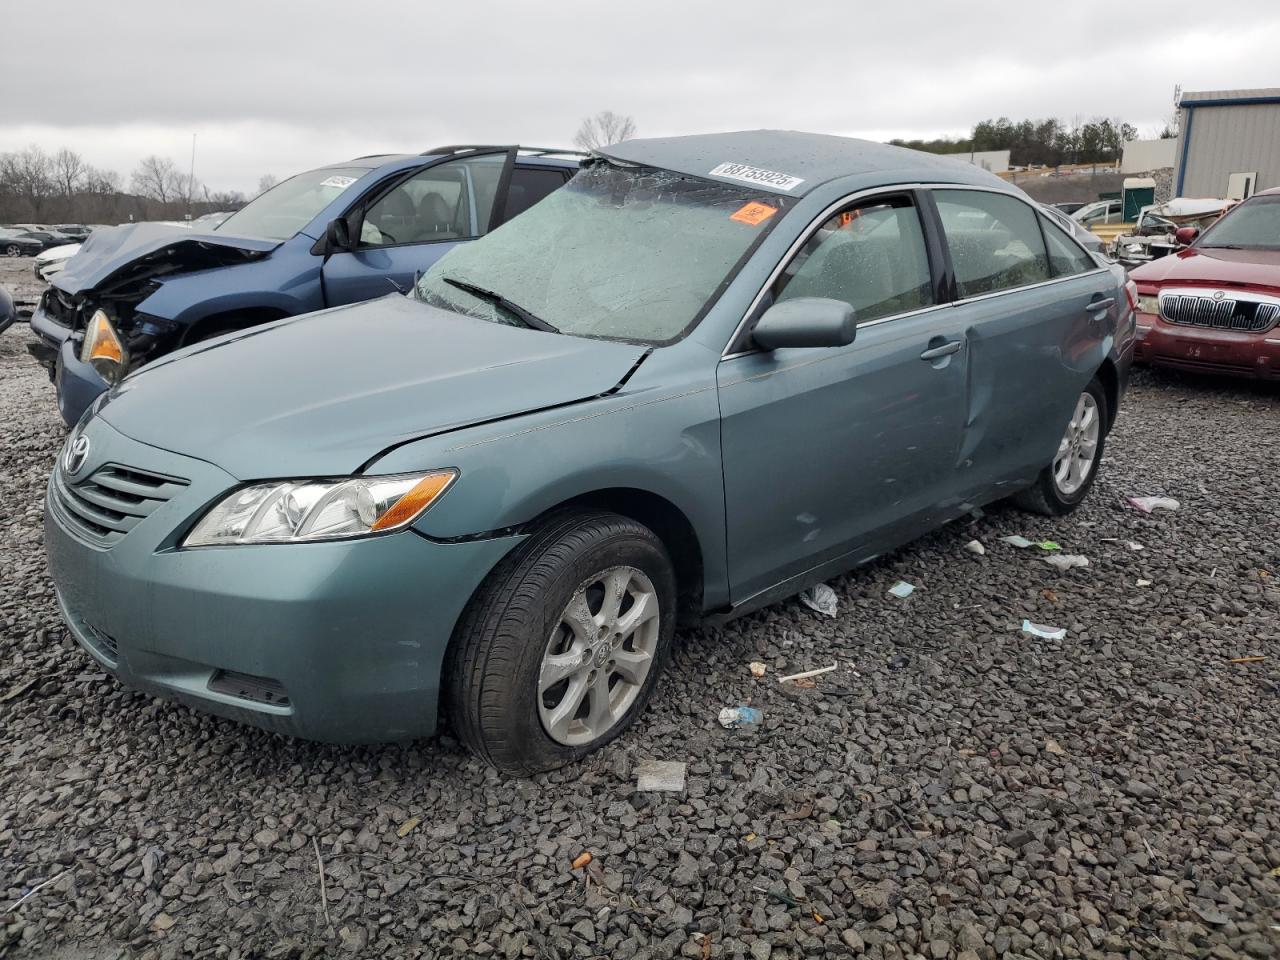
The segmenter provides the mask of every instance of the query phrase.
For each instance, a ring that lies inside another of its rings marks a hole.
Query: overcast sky
[[[5,40],[0,66],[0,152],[36,143],[51,151],[66,145],[124,176],[149,152],[171,157],[185,169],[197,133],[196,176],[213,188],[253,191],[262,173],[280,176],[368,152],[416,152],[447,143],[499,141],[568,146],[583,116],[606,108],[634,116],[640,137],[770,127],[870,137],[961,135],[986,117],[1122,117],[1150,136],[1170,114],[1175,83],[1187,90],[1250,88],[1280,84],[1280,4],[1273,0],[1140,4],[1075,0],[1072,4],[856,0],[737,0],[731,3],[601,0],[588,3],[356,2],[61,0],[55,5],[6,2],[0,23]]]

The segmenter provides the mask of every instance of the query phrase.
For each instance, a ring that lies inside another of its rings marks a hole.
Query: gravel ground
[[[1073,518],[1053,522],[997,507],[979,521],[956,524],[834,584],[840,615],[828,621],[792,600],[721,629],[687,632],[650,711],[629,734],[583,765],[527,781],[502,780],[448,739],[358,750],[281,739],[120,688],[66,638],[45,573],[39,522],[42,489],[62,435],[47,379],[22,350],[25,326],[0,336],[0,638],[0,956],[65,958],[434,956],[563,957],[1065,957],[1276,956],[1280,951],[1280,659],[1277,480],[1280,471],[1280,391],[1145,372],[1137,375],[1092,498]],[[635,766],[647,758],[688,762],[684,794],[636,793]],[[1063,574],[997,538],[1013,533],[1054,540],[1092,565]],[[715,721],[720,708],[741,702],[764,711],[759,728],[728,732]],[[1141,515],[1122,502],[1127,494],[1171,494],[1183,503],[1179,512]],[[777,683],[776,676],[839,662],[810,689]],[[1018,632],[1023,618],[1068,629],[1065,640],[1038,640]],[[906,601],[885,595],[899,577],[918,586]],[[752,659],[769,665],[761,681],[747,671]],[[985,557],[964,551],[972,537],[986,544]],[[570,867],[585,850],[595,857],[585,870]]]

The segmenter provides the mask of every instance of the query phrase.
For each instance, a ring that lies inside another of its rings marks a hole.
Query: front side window
[[[963,298],[1001,291],[1050,279],[1048,258],[1037,215],[1028,204],[1008,195],[974,190],[936,190],[934,195],[954,269],[958,293]]]
[[[515,219],[473,243],[454,248],[424,273],[416,296],[432,305],[495,322],[520,325],[523,312],[570,335],[655,343],[676,340],[701,319],[751,251],[784,215],[794,200],[758,191],[653,168],[598,161]]]
[[[1241,204],[1213,224],[1195,246],[1201,248],[1280,249],[1280,195],[1264,195],[1255,197]]]
[[[1097,268],[1097,263],[1055,223],[1047,219],[1043,224],[1045,240],[1047,245],[1050,269],[1054,278],[1069,276],[1089,271]]]
[[[277,240],[284,240],[293,236],[367,172],[367,168],[323,168],[291,177],[262,194],[214,228],[219,232],[239,236]]]
[[[852,305],[859,323],[932,305],[933,301],[929,266],[924,236],[917,211],[907,196],[871,200],[835,215],[812,235],[773,286],[774,303],[799,297],[823,297],[842,301]]]
[[[376,201],[365,211],[361,228],[361,246],[381,246],[422,243],[478,237],[487,232],[500,177],[506,158],[504,153],[452,160],[429,167],[396,186]]]

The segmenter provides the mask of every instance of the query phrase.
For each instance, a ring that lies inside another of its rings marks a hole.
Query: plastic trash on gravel
[[[1047,557],[1041,558],[1043,562],[1050,565],[1059,570],[1064,572],[1076,567],[1088,567],[1090,564],[1088,558],[1082,555],[1062,554],[1057,554]]]
[[[643,792],[684,792],[687,765],[682,762],[649,760],[639,763],[636,769],[637,779],[636,790]]]
[[[722,709],[719,714],[719,723],[727,729],[737,729],[742,727],[755,725],[760,723],[762,719],[762,713],[758,709],[740,704],[739,706]]]
[[[1171,497],[1157,496],[1147,496],[1139,497],[1131,496],[1126,499],[1128,503],[1141,512],[1148,514],[1158,510],[1176,511],[1180,506],[1179,501]]]
[[[1019,535],[1011,535],[1000,538],[1001,541],[1019,549],[1026,548],[1034,545],[1033,541]]]
[[[1068,630],[1063,628],[1037,624],[1025,618],[1021,627],[1022,632],[1039,638],[1053,640],[1065,639]]]
[[[805,606],[826,617],[833,618],[837,615],[838,607],[838,599],[834,590],[825,584],[819,584],[800,593],[800,599]]]
[[[979,541],[974,539],[964,545],[965,550],[975,555],[981,556],[985,555],[986,551],[984,545]]]
[[[887,592],[891,595],[900,599],[904,599],[910,596],[916,590],[915,586],[905,581],[899,580],[889,588]]]

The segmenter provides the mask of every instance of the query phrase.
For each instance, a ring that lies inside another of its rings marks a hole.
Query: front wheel
[[[1050,516],[1060,516],[1072,512],[1082,502],[1094,483],[1104,450],[1108,414],[1106,393],[1100,381],[1094,378],[1079,396],[1052,462],[1044,468],[1032,486],[1014,496],[1014,502],[1026,510]]]
[[[618,514],[577,510],[551,518],[492,572],[469,603],[451,642],[444,681],[446,709],[456,733],[471,750],[504,773],[523,776],[565,765],[609,742],[629,726],[646,705],[667,656],[675,624],[676,587],[672,564],[663,543],[647,528]]]

